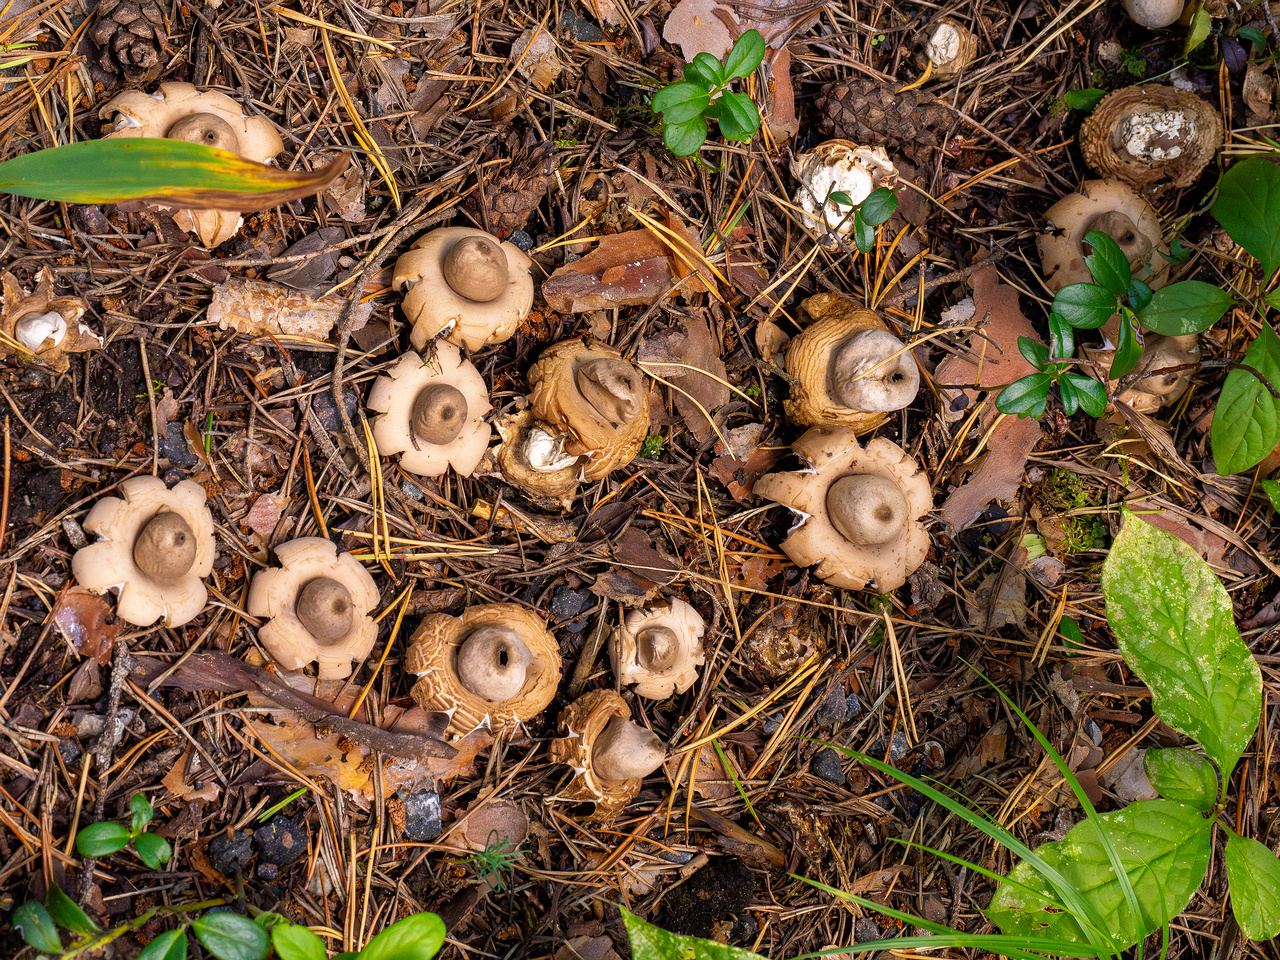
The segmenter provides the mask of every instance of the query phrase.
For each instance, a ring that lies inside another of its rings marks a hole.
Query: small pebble
[[[523,251],[527,252],[535,246],[533,238],[522,229],[516,229],[508,238],[509,241]]]
[[[439,837],[442,831],[440,799],[437,793],[426,791],[421,793],[405,794],[401,791],[398,795],[405,805],[405,834],[414,841],[425,842],[433,841]]]
[[[849,706],[846,698],[841,690],[837,688],[830,693],[823,701],[816,712],[816,720],[819,725],[826,726],[832,726],[842,723],[849,718],[850,714]]]
[[[882,934],[876,922],[867,916],[856,920],[854,930],[855,940],[859,943],[873,942],[882,938]]]
[[[781,714],[775,714],[766,720],[763,725],[763,732],[767,735],[771,735],[779,729],[782,723],[783,718]]]
[[[841,756],[837,751],[831,748],[824,748],[814,755],[809,764],[810,772],[822,779],[835,784],[844,784],[846,780],[841,764]]]
[[[856,694],[851,693],[846,698],[846,703],[849,711],[848,718],[853,719],[862,714],[862,706],[860,701]]]
[[[166,429],[160,440],[160,453],[174,467],[188,468],[196,466],[200,463],[199,457],[191,451],[185,436],[183,422],[171,421],[166,424]]]
[[[210,863],[215,869],[228,877],[233,877],[238,872],[242,871],[249,862],[253,854],[252,835],[247,831],[240,831],[228,839],[226,832],[219,832],[209,843],[207,850]]]
[[[311,400],[311,406],[322,426],[329,432],[342,433],[343,426],[330,390],[326,389],[313,394]],[[359,395],[355,390],[347,389],[344,393],[344,402],[349,415],[354,422],[357,418],[357,414],[359,403]]]
[[[261,860],[267,863],[278,865],[289,865],[308,851],[308,838],[307,831],[287,818],[278,816],[254,832],[254,842],[258,848]]]
[[[596,596],[588,590],[574,590],[567,587],[559,587],[554,592],[551,603],[551,613],[556,618],[568,620],[577,618],[596,603]]]
[[[571,9],[566,9],[560,21],[561,29],[568,31],[576,41],[586,43],[594,43],[603,40],[603,32],[599,26],[587,19],[580,17]]]
[[[910,751],[911,746],[904,731],[898,731],[893,734],[888,749],[888,763],[895,765]],[[880,737],[867,748],[866,753],[877,759],[884,759],[886,750],[885,737]]]
[[[272,880],[276,879],[280,869],[278,865],[271,863],[261,862],[257,864],[255,872],[257,877],[264,880]]]

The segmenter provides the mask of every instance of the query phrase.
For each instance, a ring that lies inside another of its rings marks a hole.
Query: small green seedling
[[[498,890],[505,889],[504,874],[512,872],[517,862],[524,856],[524,852],[507,839],[499,837],[496,832],[492,832],[485,848],[464,859],[463,863],[474,865],[480,878],[488,881],[491,886]]]
[[[833,191],[828,196],[828,201],[850,208],[841,223],[847,222],[850,215],[853,219],[853,234],[856,247],[863,254],[869,254],[875,245],[875,228],[888,221],[898,207],[898,199],[892,190],[886,187],[879,187],[857,205],[848,194],[841,191]]]
[[[762,64],[766,44],[758,31],[751,29],[741,35],[728,54],[723,64],[707,52],[700,53],[684,67],[683,80],[666,86],[654,95],[651,106],[654,112],[662,115],[664,142],[673,153],[682,157],[695,155],[707,139],[707,120],[717,121],[722,136],[730,141],[749,142],[759,129],[761,121],[757,108],[749,96],[727,90],[732,79],[746,77]]]
[[[131,820],[129,826],[113,821],[108,821],[92,824],[81,831],[76,838],[76,849],[82,856],[96,858],[105,857],[124,849],[131,841],[140,859],[151,869],[156,870],[171,859],[172,850],[167,841],[156,835],[144,831],[154,816],[153,807],[141,792],[136,792],[130,800]]]

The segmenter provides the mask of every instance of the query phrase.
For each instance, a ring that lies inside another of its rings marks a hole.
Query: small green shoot
[[[130,800],[131,819],[129,827],[115,821],[105,821],[89,825],[78,833],[76,839],[76,850],[83,856],[97,859],[111,855],[125,848],[131,841],[140,859],[152,870],[157,870],[171,859],[172,850],[168,842],[158,836],[144,831],[155,815],[152,807],[142,792],[136,792]]]
[[[725,140],[749,142],[759,129],[761,121],[757,108],[749,96],[728,90],[733,79],[747,77],[761,65],[765,51],[765,43],[759,31],[752,29],[744,32],[735,43],[723,63],[707,53],[700,53],[684,67],[683,80],[666,86],[654,95],[651,105],[653,111],[662,115],[664,144],[677,156],[686,157],[696,154],[705,142],[708,130],[707,121],[716,121]]]

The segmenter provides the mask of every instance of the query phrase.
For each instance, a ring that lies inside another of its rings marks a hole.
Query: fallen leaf
[[[277,264],[268,271],[268,279],[313,294],[321,291],[316,289],[335,274],[340,252],[336,249],[325,249],[335,245],[346,235],[342,227],[325,227],[309,233],[290,246],[277,258]],[[278,262],[296,256],[304,258],[295,262]]]
[[[683,320],[684,329],[667,328],[643,340],[637,354],[638,364],[643,372],[660,377],[669,384],[673,401],[683,420],[699,442],[704,442],[713,432],[708,415],[729,401],[731,393],[727,383],[727,372],[706,320],[699,316]]]
[[[689,776],[695,777],[694,789],[697,796],[713,800],[723,800],[737,795],[736,787],[711,744],[704,744],[699,751],[696,764],[696,770],[685,774],[687,786]],[[685,759],[685,754],[673,754],[668,757],[663,766],[669,781],[674,782]]]
[[[244,523],[255,533],[267,538],[273,532],[283,511],[289,502],[288,498],[278,496],[270,494],[262,494],[257,498],[245,517]]]
[[[93,658],[100,666],[104,666],[110,661],[114,644],[122,627],[103,597],[79,587],[69,587],[59,595],[51,614],[54,624],[69,644],[80,656]]]
[[[748,424],[726,432],[725,437],[729,444],[728,452],[720,441],[715,444],[715,451],[720,455],[712,462],[711,472],[729,491],[737,502],[745,504],[753,499],[751,492],[756,480],[769,471],[785,452],[782,448],[761,448],[758,443],[765,427],[759,424]]]
[[[192,754],[188,749],[162,779],[162,784],[175,796],[184,800],[193,799],[211,801],[216,801],[222,789],[215,779],[211,779],[197,786],[193,786],[188,783],[186,778]]]
[[[1026,580],[1023,573],[1012,570],[989,574],[982,582],[976,594],[966,597],[966,609],[970,622],[986,633],[1011,625],[1019,625],[1025,622],[1028,612],[1025,602],[1026,590]]]
[[[911,867],[899,864],[892,867],[876,870],[858,877],[854,881],[850,890],[853,894],[874,899],[875,894],[884,893],[894,881],[904,874],[910,875]]]

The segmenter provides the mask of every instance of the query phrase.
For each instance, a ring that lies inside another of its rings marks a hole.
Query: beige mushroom
[[[1194,369],[1182,370],[1170,369],[1190,364],[1198,364],[1202,358],[1198,334],[1168,336],[1145,332],[1143,352],[1132,374],[1137,377],[1136,382],[1116,398],[1138,412],[1150,415],[1178,400],[1188,390]],[[1115,341],[1118,334],[1119,317],[1113,317],[1100,331],[1105,339],[1101,348],[1081,347],[1085,356],[1100,366],[1104,373],[1109,370],[1115,354]],[[1109,385],[1109,391],[1114,392],[1118,382],[1112,381]],[[1166,369],[1168,373],[1154,373]]]
[[[1123,0],[1123,4],[1131,19],[1139,25],[1154,29],[1166,27],[1178,21],[1183,12],[1184,0]]]
[[[246,609],[251,616],[269,620],[258,629],[258,639],[273,659],[287,670],[297,671],[316,660],[319,679],[343,679],[352,673],[352,661],[362,661],[369,655],[377,638],[377,625],[370,616],[379,602],[379,591],[372,577],[350,553],[339,553],[335,544],[325,538],[305,537],[283,543],[274,550],[280,566],[259,571],[253,576]]]
[[[561,659],[557,643],[536,613],[518,604],[502,603],[469,607],[460,618],[438,613],[425,618],[411,638],[404,669],[420,677],[411,694],[423,709],[450,713],[448,735],[461,736],[487,723],[495,737],[542,712],[551,702],[561,677]]]
[[[202,578],[211,572],[216,550],[213,523],[202,485],[187,479],[168,489],[160,478],[139,475],[121,482],[119,489],[124,499],[109,496],[96,502],[82,526],[101,540],[82,548],[72,557],[72,572],[81,586],[96,593],[117,592],[117,617],[131,624],[147,627],[161,618],[172,628],[189,622],[203,610],[208,594]]]
[[[759,479],[753,493],[793,509],[801,518],[780,547],[798,566],[817,565],[817,576],[835,586],[888,592],[901,586],[926,557],[930,539],[919,519],[932,507],[932,493],[928,478],[909,455],[888,439],[876,437],[863,447],[858,444],[855,429],[811,428],[792,445],[792,450],[812,468],[804,473],[772,473]]]
[[[267,163],[284,149],[284,145],[273,125],[263,117],[247,117],[238,102],[217,91],[200,91],[190,83],[162,82],[157,93],[147,94],[139,90],[126,91],[106,103],[98,112],[101,119],[115,115],[114,127],[106,138],[137,137],[180,139],[226,150],[256,163]],[[180,228],[197,233],[205,247],[214,248],[234,236],[243,221],[237,211],[217,210],[178,210],[173,218]],[[162,204],[157,209],[168,210]]]
[[[498,418],[495,423],[501,442],[494,452],[495,461],[507,481],[520,489],[537,505],[545,509],[565,511],[570,509],[577,494],[580,456],[565,454],[564,449],[565,436],[556,436],[549,432],[546,425],[539,423],[531,409]]]
[[[631,611],[612,633],[609,650],[615,673],[622,687],[634,685],[637,696],[660,700],[685,691],[697,680],[697,667],[706,663],[702,640],[705,630],[704,620],[691,605],[682,600],[673,599],[668,606]]]
[[[512,336],[533,305],[534,285],[529,271],[533,261],[513,243],[500,241],[482,230],[468,227],[438,228],[419,238],[395,264],[392,287],[403,294],[403,310],[413,325],[411,342],[415,350],[422,350],[430,340],[442,334],[450,342],[473,351],[489,344],[503,343]]]
[[[919,387],[919,371],[913,356],[874,311],[863,309],[837,294],[820,293],[803,301],[800,308],[814,321],[789,342],[785,362],[787,373],[796,379],[783,406],[789,421],[803,425],[851,426],[859,434],[871,431],[886,421],[891,412],[907,407],[914,399]]]
[[[1078,140],[1086,163],[1103,176],[1123,180],[1151,196],[1171,187],[1187,187],[1197,179],[1223,142],[1223,123],[1214,106],[1191,93],[1172,86],[1146,85],[1123,88],[1106,96],[1082,125]]]
[[[460,818],[456,834],[468,848],[479,851],[496,849],[517,850],[529,835],[529,818],[517,804],[507,801],[481,800],[471,805]]]
[[[588,347],[581,339],[560,342],[544,350],[529,372],[530,402],[536,420],[548,428],[544,431],[553,437],[563,436],[563,455],[585,457],[580,464],[583,479],[598,480],[633,460],[646,439],[649,423],[648,391],[643,376],[614,349],[601,343]],[[526,456],[533,461],[537,451]],[[536,435],[533,442],[543,442]]]
[[[56,297],[52,295],[54,277],[47,266],[40,270],[35,291],[29,295],[24,294],[15,277],[6,271],[2,274],[3,292],[3,310],[0,314],[0,357],[12,354],[33,357],[60,374],[69,368],[68,354],[101,349],[103,341],[80,321],[87,309],[86,303],[78,297]]]
[[[899,173],[883,148],[862,146],[847,140],[833,139],[793,158],[791,162],[791,171],[798,181],[795,203],[801,208],[804,227],[827,238],[824,242],[835,243],[838,238],[830,233],[849,234],[854,228],[852,206],[830,199],[833,193],[844,193],[854,205],[859,204],[880,187],[894,187]]]
[[[1045,218],[1050,229],[1037,235],[1036,241],[1048,290],[1055,294],[1069,284],[1094,282],[1085,262],[1084,237],[1091,231],[1103,232],[1115,240],[1130,261],[1133,277],[1154,289],[1161,287],[1168,281],[1170,262],[1164,255],[1169,251],[1162,241],[1163,232],[1156,209],[1125,182],[1114,180],[1087,180],[1077,192],[1063,197],[1046,212]]]
[[[461,476],[471,476],[483,457],[492,433],[484,418],[491,409],[487,389],[480,373],[452,343],[436,341],[434,357],[428,360],[413,352],[403,354],[372,386],[366,405],[381,415],[373,419],[372,431],[379,453],[386,456],[400,455],[400,465],[406,472],[422,476],[440,476],[451,466]]]
[[[934,77],[947,77],[960,72],[973,60],[977,52],[977,38],[965,25],[950,17],[943,17],[929,27],[923,53]]]
[[[650,731],[631,722],[629,709],[620,695],[610,690],[593,690],[569,705],[560,715],[560,727],[565,736],[553,740],[549,748],[551,762],[567,764],[574,769],[574,777],[556,799],[595,803],[595,817],[606,822],[614,819],[639,792],[644,777],[658,769],[666,755],[665,744]]]

